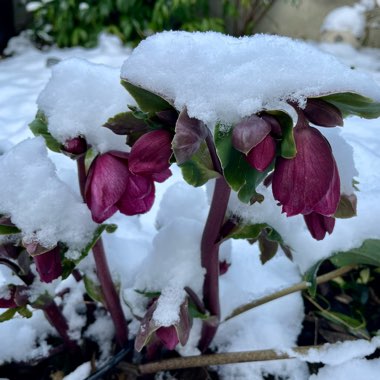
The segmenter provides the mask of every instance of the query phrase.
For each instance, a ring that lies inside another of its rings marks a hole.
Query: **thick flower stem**
[[[43,307],[43,311],[46,317],[49,322],[57,331],[62,338],[65,344],[70,350],[74,350],[76,352],[80,352],[80,349],[76,342],[75,342],[69,337],[68,332],[69,328],[66,320],[61,311],[53,299]]]
[[[99,279],[106,305],[114,324],[116,333],[116,337],[118,344],[122,347],[126,345],[128,338],[128,328],[121,305],[119,297],[114,286],[107,261],[103,244],[101,237],[100,237],[95,244],[92,249],[94,257],[97,275]],[[83,198],[85,201],[84,193],[86,178],[85,162],[84,156],[77,159],[78,175],[80,190]]]
[[[103,243],[100,238],[95,244],[93,248],[93,252],[96,266],[97,275],[99,279],[103,294],[106,305],[115,326],[117,343],[122,347],[126,345],[128,337],[127,330],[127,326],[123,311],[122,310],[119,297],[114,286],[106,258]]]
[[[224,178],[225,177],[216,178],[214,192],[209,213],[204,230],[201,243],[201,264],[206,270],[203,288],[203,300],[206,308],[214,318],[210,321],[205,321],[203,324],[201,338],[199,344],[199,348],[203,353],[208,347],[216,333],[220,318],[219,285],[219,246],[220,232],[223,224],[226,211],[231,190]]]

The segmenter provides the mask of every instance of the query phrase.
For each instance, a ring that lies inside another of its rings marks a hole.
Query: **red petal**
[[[304,128],[294,128],[294,135],[297,151],[296,157],[292,159],[285,159],[281,157],[277,159],[276,165],[273,177],[272,187],[274,198],[282,204],[284,212],[289,216],[300,214],[308,214],[314,210],[314,208],[325,196],[329,190],[332,182],[335,168],[335,163],[329,143],[317,129],[310,127]]]
[[[158,130],[149,132],[140,137],[133,146],[130,153],[129,162],[129,169],[133,174],[145,176],[150,176],[155,173],[159,173],[168,169],[170,165],[169,160],[172,153],[171,144],[172,137],[170,133],[164,130]]]
[[[151,179],[144,177],[131,175],[128,181],[127,187],[124,193],[118,202],[117,206],[120,212],[126,215],[134,215],[141,214],[145,213],[150,210],[154,202],[155,194],[155,189],[153,181]]]
[[[321,201],[314,207],[314,211],[325,216],[330,216],[334,215],[337,209],[339,203],[340,197],[340,179],[338,169],[334,158],[334,168],[333,177],[328,191]]]
[[[251,149],[246,158],[248,162],[252,167],[261,172],[265,171],[274,159],[276,151],[276,143],[274,139],[268,134],[258,145]]]
[[[98,223],[101,223],[114,214],[117,210],[116,204],[124,193],[126,188],[129,175],[127,161],[120,159],[110,152],[99,156],[94,160],[90,168],[86,183],[85,194],[86,202],[91,211],[93,220]]]
[[[157,337],[158,337],[167,349],[172,350],[176,347],[179,342],[179,338],[178,337],[177,332],[174,326],[170,326],[168,327],[160,327],[156,332]]]
[[[334,228],[335,222],[335,218],[321,215],[317,213],[313,212],[307,215],[304,215],[304,219],[307,226],[313,238],[317,240],[323,240],[327,231],[330,235]]]
[[[166,169],[166,170],[159,173],[154,173],[151,178],[156,182],[162,183],[163,182],[167,179],[172,175],[172,173],[170,169]]]
[[[34,257],[35,265],[36,263],[36,268],[40,276],[41,281],[47,283],[51,282],[62,274],[62,266],[59,247],[57,247],[48,252],[42,254]]]

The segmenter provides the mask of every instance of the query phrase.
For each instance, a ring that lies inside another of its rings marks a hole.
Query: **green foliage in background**
[[[32,21],[30,26],[33,40],[40,46],[55,44],[59,47],[66,47],[77,46],[92,47],[96,45],[99,32],[107,32],[117,35],[124,43],[128,42],[137,43],[142,39],[155,32],[165,30],[183,30],[192,31],[196,30],[203,31],[209,30],[224,31],[224,21],[220,18],[213,18],[209,16],[208,0],[104,0],[100,1],[92,0],[43,0],[38,2],[26,0],[27,9],[32,13]]]

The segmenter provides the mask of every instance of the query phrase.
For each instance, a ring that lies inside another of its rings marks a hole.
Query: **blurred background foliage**
[[[96,45],[99,33],[104,32],[116,35],[125,43],[131,43],[135,45],[142,39],[158,31],[167,30],[204,31],[210,30],[229,33],[235,35],[242,35],[252,33],[255,23],[264,16],[275,0],[236,0],[232,1],[222,0],[104,0],[50,0],[32,1],[26,0],[25,5],[31,16],[29,27],[32,38],[39,47],[55,44],[59,47],[68,47],[77,46],[92,47]],[[296,3],[296,0],[281,0]]]

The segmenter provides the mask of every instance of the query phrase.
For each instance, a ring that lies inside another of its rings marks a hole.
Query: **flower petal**
[[[248,162],[252,167],[261,172],[265,171],[274,159],[276,152],[276,143],[274,139],[268,134],[260,143],[253,148],[251,150],[248,154],[246,158]]]
[[[61,261],[60,250],[58,246],[51,250],[39,255],[34,257],[34,261],[42,282],[49,283],[60,276],[62,273],[62,265]]]
[[[304,215],[304,219],[308,229],[314,239],[319,240],[323,240],[327,231],[327,233],[331,234],[334,228],[335,222],[335,218],[322,215],[315,212],[313,212],[307,215]]]
[[[179,342],[179,340],[176,329],[172,324],[172,326],[166,327],[161,327],[156,331],[156,335],[167,349],[169,350],[173,350],[177,345]]]
[[[335,163],[329,143],[317,129],[309,127],[294,128],[294,135],[297,151],[297,155],[291,159],[287,159],[280,157],[277,160],[273,177],[272,188],[274,197],[283,207],[283,211],[289,216],[300,214],[308,214],[313,211],[315,206],[319,203],[329,190],[332,182],[335,168]]]
[[[156,182],[162,183],[163,182],[167,179],[172,175],[172,173],[170,169],[166,169],[166,170],[159,173],[154,173],[151,178]]]
[[[85,192],[86,203],[91,211],[93,220],[99,224],[114,214],[117,210],[116,204],[124,193],[126,188],[129,175],[128,165],[126,161],[109,152],[95,158],[90,168],[86,183]]]
[[[270,132],[271,128],[270,124],[261,118],[256,115],[253,115],[248,118],[238,123],[234,128],[232,132],[232,144],[234,148],[243,153],[246,154],[254,147],[258,145]]]
[[[170,165],[169,160],[172,153],[171,144],[172,137],[170,133],[164,130],[156,130],[147,133],[142,136],[136,141],[131,150],[129,158],[129,169],[133,174],[145,176],[149,176],[155,173],[159,173],[168,169]]]
[[[154,202],[155,194],[155,189],[153,180],[141,176],[137,176],[130,174],[125,192],[117,203],[116,205],[120,212],[126,215],[134,215],[141,214],[145,213],[150,210]]]

